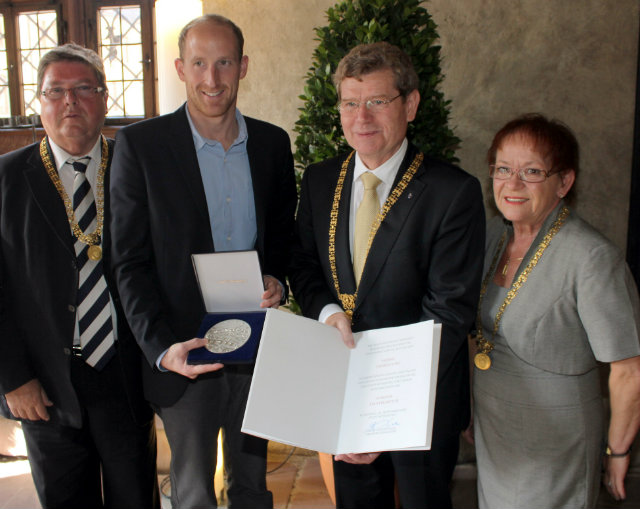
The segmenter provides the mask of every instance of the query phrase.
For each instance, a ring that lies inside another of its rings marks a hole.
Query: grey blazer
[[[595,361],[610,362],[640,355],[640,303],[634,281],[621,251],[572,210],[564,225],[554,237],[526,281],[505,311],[499,327],[514,353],[536,367],[555,373],[569,375],[583,374],[597,366]],[[484,275],[489,270],[503,232],[512,235],[512,228],[500,216],[489,221],[486,242]],[[551,227],[565,203],[561,202],[549,216],[523,260],[514,279],[517,279],[537,250],[539,244]],[[494,324],[483,324],[484,328],[491,330]]]

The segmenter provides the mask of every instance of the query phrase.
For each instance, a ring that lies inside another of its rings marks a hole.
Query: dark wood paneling
[[[4,154],[11,151],[41,140],[44,135],[44,128],[36,128],[35,131],[31,128],[17,128],[15,129],[0,129],[0,154]],[[110,138],[114,138],[117,131],[121,126],[105,126],[103,129],[103,134]]]

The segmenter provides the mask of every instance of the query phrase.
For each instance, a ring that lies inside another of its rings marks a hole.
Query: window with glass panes
[[[0,117],[8,117],[11,115],[9,82],[7,52],[5,34],[3,30],[0,34]],[[4,15],[0,13],[0,25],[4,27]]]
[[[121,0],[53,0],[37,2],[30,0],[0,0],[0,117],[39,113],[39,102],[36,93],[38,64],[42,55],[52,48],[71,40],[96,50],[103,59],[109,92],[109,103],[108,122],[124,122],[155,115],[156,111],[155,96],[154,59],[152,26],[154,0],[133,1]]]
[[[109,92],[109,116],[123,117],[144,116],[143,55],[141,24],[141,10],[139,6],[115,6],[98,8],[99,26],[99,35],[98,42],[100,54],[103,59]]]
[[[25,12],[18,15],[18,32],[19,36],[18,45],[20,53],[21,78],[21,89],[23,97],[25,115],[40,114],[40,105],[36,94],[37,82],[37,72],[38,64],[43,54],[58,45],[57,22],[57,11],[46,11]]]

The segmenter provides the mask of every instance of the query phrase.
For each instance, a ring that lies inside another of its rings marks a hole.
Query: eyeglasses
[[[362,102],[351,100],[345,100],[340,102],[338,106],[340,113],[345,114],[356,114],[362,103],[370,113],[378,113],[386,109],[390,103],[403,95],[399,94],[396,96],[389,99],[382,97],[375,97]]]
[[[503,165],[489,165],[491,178],[499,180],[507,180],[511,178],[514,173],[517,174],[519,179],[526,182],[535,183],[542,182],[556,173],[535,168],[514,168]]]
[[[104,92],[105,88],[103,87],[94,87],[86,85],[82,85],[74,87],[68,88],[56,87],[50,88],[41,92],[42,95],[51,100],[58,100],[64,97],[68,92],[72,92],[77,98],[86,99],[92,98],[97,94]]]

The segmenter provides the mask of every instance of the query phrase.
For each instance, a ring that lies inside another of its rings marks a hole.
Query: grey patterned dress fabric
[[[478,475],[479,504],[481,509],[590,508],[595,506],[600,484],[600,464],[606,432],[597,361],[612,362],[640,354],[638,306],[637,292],[621,252],[572,211],[564,226],[556,235],[514,300],[506,309],[494,342],[491,368],[486,371],[474,370],[474,419]],[[495,316],[508,290],[490,282],[484,300],[481,318],[486,339],[491,338]],[[507,226],[499,217],[489,223],[485,259],[485,274],[490,265],[500,237]],[[520,266],[517,276],[523,270],[558,213],[557,208],[551,214]]]

